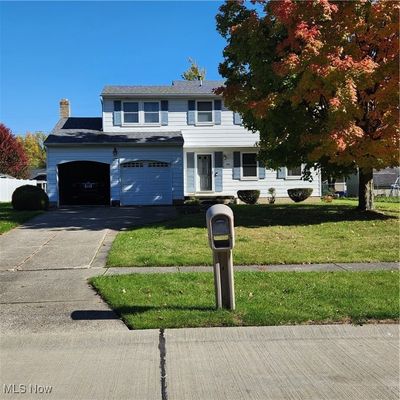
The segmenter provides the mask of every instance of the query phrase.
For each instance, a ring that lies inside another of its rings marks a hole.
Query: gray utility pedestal
[[[234,281],[233,270],[232,251],[235,239],[234,234],[234,218],[232,210],[227,205],[218,204],[209,208],[206,215],[206,219],[208,231],[209,242],[210,246],[213,251],[214,277],[216,300],[216,304],[217,308],[235,309]]]

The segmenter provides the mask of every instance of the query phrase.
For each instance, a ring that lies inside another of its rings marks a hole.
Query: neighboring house
[[[42,168],[35,168],[37,169],[32,169],[30,173],[30,179],[32,179],[37,181],[37,186],[41,188],[45,191],[47,191],[47,182],[46,169]]]
[[[282,168],[278,171],[268,170],[257,160],[257,143],[260,137],[242,127],[240,116],[225,108],[221,97],[215,95],[213,89],[222,85],[221,81],[175,81],[169,86],[106,86],[101,94],[102,106],[102,118],[70,118],[68,100],[60,101],[61,118],[45,142],[47,153],[47,189],[51,203],[60,205],[77,204],[151,205],[179,203],[185,198],[193,196],[207,198],[230,196],[237,197],[237,190],[256,189],[261,190],[261,198],[268,198],[268,188],[275,187],[277,197],[287,197],[287,189],[297,187],[313,187],[313,196],[319,197],[321,193],[320,175],[314,171],[312,182],[301,180],[301,166],[292,169]]]
[[[374,189],[375,195],[394,196],[399,196],[399,191],[398,182],[400,175],[400,170],[399,166],[394,168],[387,168],[380,170],[374,170],[373,175]],[[357,197],[359,188],[359,179],[358,174],[359,173],[351,175],[346,181],[347,189],[347,195],[350,197]]]

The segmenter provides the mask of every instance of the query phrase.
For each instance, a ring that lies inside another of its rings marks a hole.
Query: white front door
[[[198,154],[197,157],[197,171],[198,191],[212,191],[212,158],[211,154]]]

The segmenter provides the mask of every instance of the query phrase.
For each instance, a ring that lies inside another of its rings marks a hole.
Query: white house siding
[[[114,99],[103,99],[103,130],[106,132],[155,132],[182,131],[185,143],[185,147],[225,146],[228,142],[230,146],[240,146],[245,147],[250,146],[254,146],[259,139],[258,134],[254,134],[245,129],[240,125],[234,125],[233,112],[223,106],[221,113],[221,124],[208,126],[206,125],[187,125],[188,100],[195,99],[190,97],[183,99],[167,99],[169,103],[168,120],[168,125],[163,126],[159,125],[143,126],[113,126],[113,115]],[[159,100],[158,99],[146,99],[146,101]],[[210,101],[215,98],[209,98]]]
[[[124,145],[124,147],[117,146],[102,146],[80,145],[78,146],[49,146],[47,149],[47,180],[48,178],[47,192],[52,203],[58,203],[59,198],[58,193],[58,185],[57,166],[62,163],[73,161],[95,161],[105,163],[110,165],[110,174],[111,200],[120,200],[120,179],[119,164],[126,161],[143,160],[154,160],[167,162],[171,164],[172,178],[172,199],[183,199],[183,184],[182,151],[182,147],[137,147]],[[114,147],[118,149],[118,158],[114,159],[113,154]]]
[[[223,167],[223,192],[217,192],[189,193],[186,189],[186,173],[184,177],[185,196],[201,195],[206,196],[233,196],[237,197],[237,190],[260,190],[260,197],[269,197],[268,189],[272,187],[276,188],[276,197],[288,197],[287,189],[294,188],[312,188],[313,192],[312,196],[320,197],[321,193],[321,178],[318,171],[312,171],[313,181],[311,182],[299,179],[287,178],[285,179],[277,178],[277,171],[271,170],[266,170],[265,179],[251,180],[233,180],[233,151],[248,152],[255,152],[255,147],[228,148],[226,147],[197,147],[189,148],[185,146],[184,151],[184,165],[186,170],[186,152],[203,153],[213,153],[217,151],[222,151],[224,156]]]
[[[313,196],[321,196],[321,177],[317,171],[313,171],[313,181],[311,182],[291,178],[277,179],[277,171],[267,170],[265,179],[256,180],[236,180],[232,179],[233,157],[233,151],[249,152],[257,151],[257,143],[259,139],[259,134],[248,131],[243,126],[234,124],[233,112],[222,106],[221,117],[221,125],[187,125],[188,100],[196,99],[196,96],[188,98],[169,98],[168,126],[113,126],[113,101],[118,99],[103,99],[103,129],[107,132],[128,132],[181,131],[184,139],[184,158],[183,165],[186,172],[186,152],[205,153],[213,153],[221,150],[226,158],[223,163],[223,192],[208,192],[208,195],[236,196],[238,190],[257,189],[261,191],[261,197],[269,197],[268,188],[275,187],[277,197],[288,197],[286,189],[298,187],[313,187]],[[186,173],[184,173],[184,195],[188,196],[200,193],[191,193],[186,190]],[[160,100],[156,98],[150,99],[145,100]],[[210,101],[216,97],[210,97]],[[135,98],[139,101],[144,99]]]

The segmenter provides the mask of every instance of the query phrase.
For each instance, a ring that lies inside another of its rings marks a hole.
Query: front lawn
[[[42,213],[42,211],[16,211],[12,209],[11,203],[0,203],[0,234],[4,233],[25,222],[33,217]]]
[[[258,265],[298,263],[359,262],[399,261],[399,203],[377,203],[378,212],[360,212],[355,210],[356,202],[349,200],[338,200],[333,203],[238,206],[233,206],[236,229],[236,246],[234,250],[234,263],[240,265]],[[204,213],[191,215],[182,215],[175,220],[132,229],[118,234],[108,257],[108,265],[113,267],[132,266],[170,266],[211,265],[212,259],[208,244]]]
[[[236,311],[215,310],[214,290],[212,273],[139,274],[94,277],[90,282],[131,329],[199,327],[222,326],[256,326],[313,323],[361,323],[370,320],[397,320],[399,316],[399,271],[376,271],[370,272],[235,272]]]

